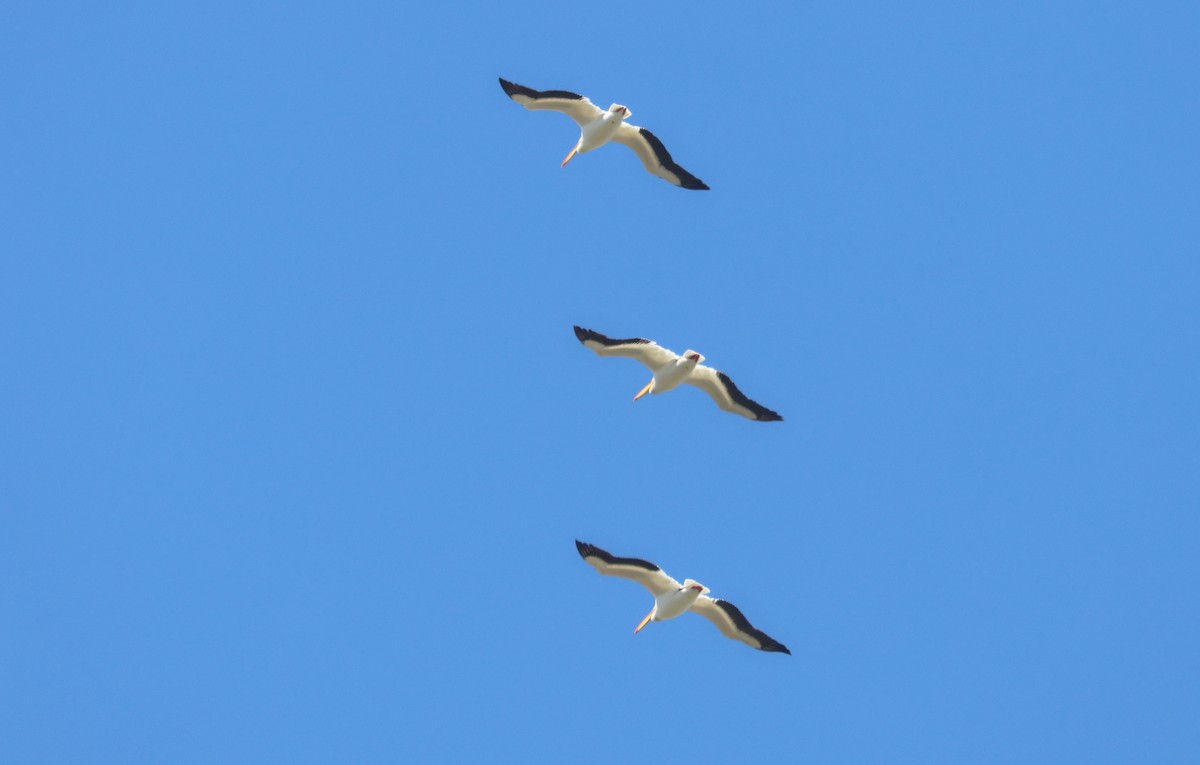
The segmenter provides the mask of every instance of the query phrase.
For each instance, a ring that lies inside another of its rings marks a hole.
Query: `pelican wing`
[[[574,326],[576,336],[582,344],[602,356],[621,356],[635,359],[647,367],[653,372],[679,358],[676,354],[658,345],[653,341],[640,338],[614,339],[588,329]]]
[[[588,98],[569,91],[557,90],[539,91],[499,78],[499,82],[507,95],[513,100],[530,110],[554,110],[569,115],[580,127],[591,122],[604,114],[604,110],[592,104]]]
[[[737,607],[727,601],[700,595],[689,610],[702,616],[714,624],[725,636],[745,643],[753,648],[768,652],[782,652],[790,655],[788,648],[753,626]]]
[[[655,564],[641,559],[617,557],[598,547],[576,540],[577,549],[581,557],[602,575],[619,577],[635,581],[644,586],[656,597],[665,593],[679,590],[681,586],[676,580],[666,574]]]
[[[631,148],[641,160],[647,171],[685,189],[698,190],[709,190],[708,186],[675,162],[661,141],[647,129],[622,122],[612,140]]]
[[[693,372],[682,382],[699,388],[707,393],[717,404],[722,409],[756,421],[782,421],[782,416],[745,396],[727,375],[710,367],[697,365]]]

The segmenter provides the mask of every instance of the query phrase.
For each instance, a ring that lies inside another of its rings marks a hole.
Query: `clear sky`
[[[588,3],[14,3],[0,13],[0,743],[6,762],[432,762],[1195,763],[1200,756],[1200,61],[1197,3],[646,3]],[[609,146],[558,168],[578,133],[564,116],[528,113],[503,95],[496,77],[626,104],[711,191],[685,192],[647,174],[628,150]],[[576,538],[702,581],[792,650],[792,657],[752,651],[690,615],[631,634],[652,601],[636,584],[598,577],[575,553]],[[634,361],[601,359],[577,344],[571,325],[698,350],[786,422],[760,425],[722,412],[694,388],[630,402],[649,374]]]

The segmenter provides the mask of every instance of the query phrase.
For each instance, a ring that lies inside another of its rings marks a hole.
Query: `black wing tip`
[[[607,551],[594,545],[576,539],[576,548],[583,559],[594,557],[609,565],[622,565],[633,566],[650,571],[662,571],[656,564],[639,558],[626,558],[615,556]]]
[[[722,599],[715,599],[718,606],[731,618],[738,629],[749,635],[759,642],[759,650],[766,652],[778,652],[791,655],[790,649],[753,626],[741,611],[734,604]]]
[[[653,344],[652,341],[642,338],[632,338],[614,339],[593,330],[574,325],[574,331],[577,338],[582,344],[588,341],[593,341],[607,347],[623,345],[638,344]]]
[[[592,341],[603,345],[607,345],[611,344],[611,340],[606,336],[593,330],[584,328],[575,324],[574,329],[575,335],[580,342],[586,346],[587,341]]]
[[[569,91],[556,90],[540,91],[506,80],[501,77],[499,81],[502,88],[511,99],[519,95],[535,100],[546,98],[559,98],[571,100],[584,100],[582,95]]]
[[[676,175],[680,181],[678,185],[682,188],[690,190],[710,190],[709,186],[680,166],[674,161],[666,147],[658,137],[646,128],[640,126],[639,131],[650,145],[660,163],[668,170]]]
[[[767,408],[748,398],[725,373],[717,371],[717,375],[728,391],[732,400],[739,405],[751,411],[754,415],[754,420],[762,422],[783,421],[783,417],[776,412]]]
[[[586,559],[590,557],[598,558],[607,563],[611,563],[616,560],[615,556],[603,549],[589,543],[586,543],[576,539],[576,548],[582,558]]]
[[[539,92],[527,87],[499,77],[500,84],[506,94],[511,98],[515,98],[519,95],[534,99],[539,96]]]

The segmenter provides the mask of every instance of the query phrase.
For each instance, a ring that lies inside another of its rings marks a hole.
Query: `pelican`
[[[648,394],[655,395],[667,392],[683,384],[695,386],[707,393],[721,409],[757,421],[782,421],[782,416],[750,399],[742,393],[728,376],[717,370],[700,364],[706,357],[690,349],[679,355],[643,338],[613,339],[592,330],[574,326],[574,332],[582,344],[602,356],[622,356],[636,359],[653,372],[653,379],[634,396],[634,402]]]
[[[625,145],[637,154],[647,171],[685,189],[708,190],[708,186],[676,163],[660,140],[648,130],[625,122],[632,114],[628,107],[613,103],[606,112],[593,104],[588,98],[572,92],[559,90],[539,91],[499,78],[501,86],[510,98],[530,110],[555,110],[568,115],[581,127],[581,136],[576,145],[561,163],[562,168],[576,155],[591,151],[611,141]]]
[[[638,558],[619,558],[593,545],[576,540],[576,547],[581,557],[602,575],[619,577],[635,581],[647,588],[655,597],[655,604],[651,611],[635,628],[634,634],[640,632],[649,622],[669,620],[689,611],[703,616],[716,626],[725,636],[742,642],[758,650],[790,654],[788,648],[753,626],[737,607],[727,601],[708,597],[710,589],[691,579],[686,579],[682,585],[654,564]]]

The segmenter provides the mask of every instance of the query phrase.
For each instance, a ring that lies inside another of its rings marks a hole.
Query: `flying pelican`
[[[686,579],[682,585],[654,564],[638,558],[619,558],[593,545],[576,540],[577,549],[581,557],[603,575],[616,576],[635,581],[647,588],[655,597],[655,605],[634,631],[635,635],[651,621],[663,621],[674,618],[688,611],[701,615],[714,624],[725,636],[742,642],[758,650],[790,654],[788,648],[751,625],[739,609],[727,601],[707,597],[708,588],[691,579]]]
[[[699,365],[706,357],[690,349],[680,356],[644,338],[613,339],[594,331],[574,325],[574,332],[581,343],[602,356],[625,356],[639,361],[653,372],[653,379],[635,395],[634,402],[646,394],[660,394],[671,390],[682,384],[692,385],[706,392],[722,409],[756,421],[782,421],[782,416],[746,397],[727,375],[710,367]]]
[[[633,113],[627,107],[613,103],[606,112],[593,104],[588,98],[572,92],[559,90],[539,91],[499,78],[500,84],[508,96],[529,110],[555,110],[568,115],[581,127],[580,140],[562,162],[563,167],[577,154],[584,154],[613,140],[630,148],[639,156],[647,171],[685,189],[708,190],[708,186],[674,162],[670,154],[659,139],[647,129],[623,122]]]

